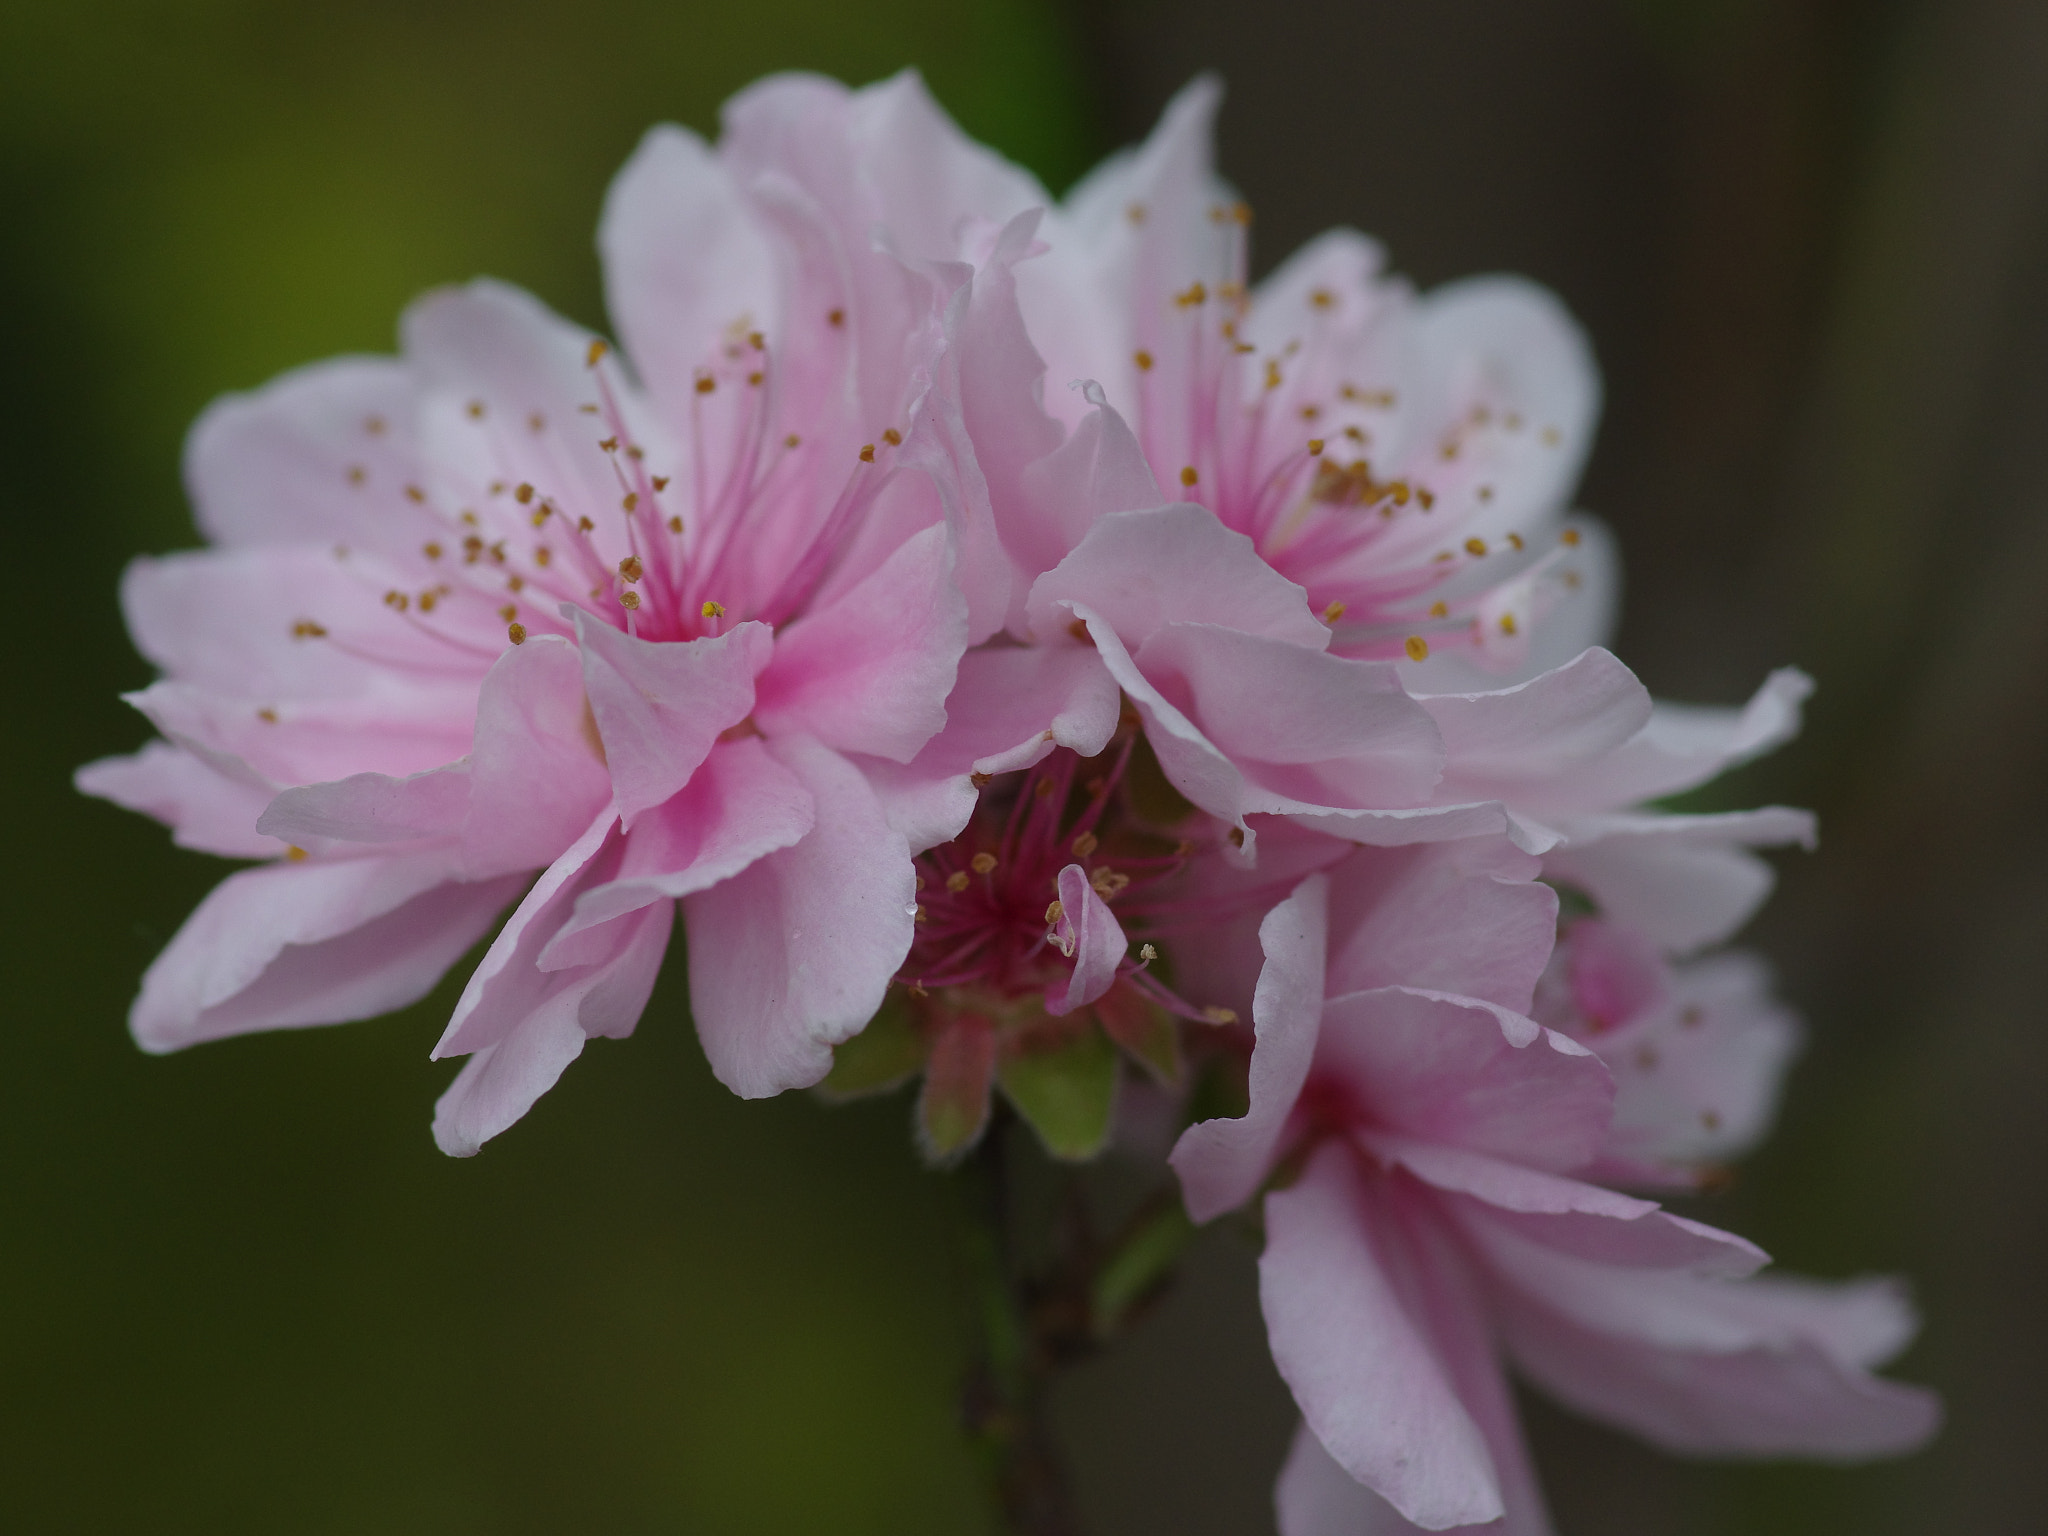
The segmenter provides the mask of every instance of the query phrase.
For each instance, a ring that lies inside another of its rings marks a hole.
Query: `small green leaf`
[[[998,1081],[1009,1100],[1036,1131],[1052,1157],[1080,1162],[1099,1154],[1109,1135],[1117,1082],[1117,1054],[1105,1035],[1091,1024],[1075,1032],[1058,1035],[1047,1041],[1029,1040],[1006,1054],[998,1069]]]
[[[1138,1224],[1098,1270],[1091,1291],[1091,1309],[1094,1331],[1105,1339],[1115,1333],[1131,1309],[1164,1281],[1191,1241],[1195,1228],[1177,1197],[1149,1219]]]
[[[818,1089],[828,1099],[849,1099],[887,1091],[910,1079],[924,1064],[927,1046],[898,999],[891,997],[861,1033],[835,1047],[832,1069]]]

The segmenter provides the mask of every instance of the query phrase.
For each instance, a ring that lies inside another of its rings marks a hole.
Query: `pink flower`
[[[405,316],[402,357],[328,362],[212,408],[193,431],[187,476],[210,551],[137,562],[123,592],[135,639],[166,676],[135,700],[171,743],[81,771],[80,786],[172,821],[181,842],[271,862],[224,881],[150,969],[131,1022],[145,1048],[163,1050],[246,1030],[362,1018],[413,1001],[533,882],[469,983],[436,1053],[471,1058],[440,1104],[435,1133],[445,1150],[466,1154],[522,1114],[592,1036],[629,1034],[650,992],[679,900],[692,936],[692,1010],[716,1072],[746,1096],[815,1081],[873,1013],[912,940],[914,828],[891,815],[919,783],[903,766],[941,726],[967,629],[939,494],[900,454],[942,337],[936,284],[865,244],[850,249],[818,201],[789,181],[677,129],[655,129],[613,185],[601,233],[612,310],[630,366],[517,291],[486,283],[426,297]]]
[[[1931,1434],[1939,1414],[1932,1395],[1868,1375],[1911,1336],[1911,1313],[1883,1281],[1834,1286],[1751,1276],[1765,1256],[1741,1240],[1575,1177],[1596,1163],[1614,1115],[1614,1078],[1585,1046],[1525,1016],[1547,949],[1548,891],[1526,883],[1534,862],[1497,841],[1480,853],[1449,844],[1393,853],[1368,849],[1305,881],[1263,921],[1248,1113],[1191,1127],[1172,1154],[1193,1215],[1207,1220],[1265,1190],[1261,1294],[1276,1361],[1305,1417],[1277,1491],[1283,1536],[1488,1524],[1525,1536],[1550,1529],[1506,1386],[1502,1358],[1573,1408],[1678,1451],[1858,1458],[1907,1450]],[[1461,859],[1471,878],[1445,880],[1446,862]]]

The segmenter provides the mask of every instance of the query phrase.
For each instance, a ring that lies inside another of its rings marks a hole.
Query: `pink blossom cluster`
[[[443,1150],[468,1156],[527,1112],[592,1038],[633,1032],[681,912],[692,1018],[719,1080],[748,1098],[821,1083],[863,1041],[918,1077],[919,1136],[939,1162],[973,1145],[999,1092],[1027,1110],[1049,1071],[1104,1097],[1100,1123],[1039,1128],[1061,1156],[1100,1150],[1115,1100],[1179,1118],[1171,1162],[1197,1221],[1246,1210],[1262,1220],[1261,1294],[1275,1360],[1303,1415],[1276,1497],[1285,1536],[1483,1527],[1529,1536],[1550,1529],[1506,1385],[1509,1367],[1574,1409],[1680,1451],[1860,1458],[1908,1450],[1936,1426],[1931,1395],[1871,1374],[1914,1330],[1895,1286],[1760,1277],[1761,1251],[1645,1197],[1697,1186],[1764,1133],[1798,1030],[1753,956],[1720,950],[1771,888],[1759,847],[1812,840],[1803,812],[1670,813],[1656,806],[1792,735],[1808,681],[1781,671],[1741,710],[1659,705],[1601,642],[1618,590],[1609,538],[1571,504],[1601,393],[1582,334],[1546,291],[1503,277],[1415,293],[1360,234],[1330,232],[1251,286],[1247,213],[1212,168],[1213,84],[1185,90],[1147,143],[1100,166],[1063,201],[962,135],[910,74],[858,92],[813,77],[772,77],[728,103],[718,144],[656,128],[611,187],[599,238],[617,347],[493,282],[429,294],[405,314],[399,356],[319,363],[210,408],[192,432],[185,470],[207,549],[136,562],[122,588],[131,633],[163,678],[131,698],[162,739],[80,771],[81,788],[164,820],[180,844],[241,860],[147,971],[131,1024],[145,1050],[369,1017],[412,1003],[488,935],[434,1055],[464,1058],[433,1123]],[[1236,1094],[1235,1113],[1194,1121],[1196,1081]]]

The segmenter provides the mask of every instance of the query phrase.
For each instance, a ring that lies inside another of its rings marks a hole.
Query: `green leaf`
[[[818,1089],[827,1099],[848,1099],[884,1092],[902,1084],[924,1067],[927,1045],[898,999],[890,998],[862,1032],[835,1047],[832,1069]]]
[[[1107,1338],[1115,1333],[1131,1310],[1164,1282],[1192,1239],[1195,1228],[1177,1197],[1154,1215],[1138,1224],[1099,1269],[1091,1289],[1092,1324],[1098,1337]]]
[[[1106,1036],[1092,1025],[1044,1044],[1033,1041],[1005,1056],[998,1069],[998,1082],[1011,1103],[1037,1133],[1052,1157],[1081,1162],[1097,1155],[1108,1139],[1117,1083],[1117,1055]]]

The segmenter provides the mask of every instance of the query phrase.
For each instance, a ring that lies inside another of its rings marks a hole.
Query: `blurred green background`
[[[12,651],[0,677],[8,878],[0,889],[0,1529],[36,1532],[975,1532],[986,1527],[951,1412],[961,1341],[939,1181],[916,1168],[902,1105],[738,1104],[709,1079],[668,974],[634,1041],[596,1045],[525,1123],[470,1163],[441,1159],[425,1129],[448,1068],[425,1061],[453,989],[393,1020],[142,1058],[122,1027],[137,976],[222,867],[68,788],[71,768],[148,734],[114,695],[148,679],[119,626],[114,580],[129,555],[193,542],[176,470],[183,429],[210,397],[327,353],[389,348],[398,309],[423,287],[490,271],[601,325],[592,234],[606,180],[653,120],[711,128],[719,99],[767,69],[808,66],[863,81],[915,62],[965,125],[1062,186],[1202,66],[1227,73],[1224,163],[1257,207],[1263,264],[1331,222],[1367,227],[1421,280],[1516,268],[1554,285],[1595,334],[1611,402],[1584,498],[1619,527],[1631,566],[1623,655],[1667,695],[1732,702],[1778,661],[1801,661],[1823,680],[1809,737],[1726,793],[1818,805],[1828,842],[1795,864],[1757,933],[1815,1026],[1780,1139],[1708,1210],[1810,1272],[1910,1271],[1931,1319],[1904,1371],[1950,1393],[1954,1427],[1931,1454],[1873,1471],[1693,1468],[1540,1409],[1535,1430],[1566,1536],[2035,1531],[2048,1501],[2048,1114],[2048,833],[2036,804],[2048,760],[2048,7],[1975,0],[820,0],[292,5],[266,0],[3,0],[0,6],[0,486]],[[1058,1405],[1097,1536],[1260,1532],[1290,1416],[1260,1343],[1248,1253],[1212,1240],[1164,1310],[1119,1356],[1077,1372]]]

